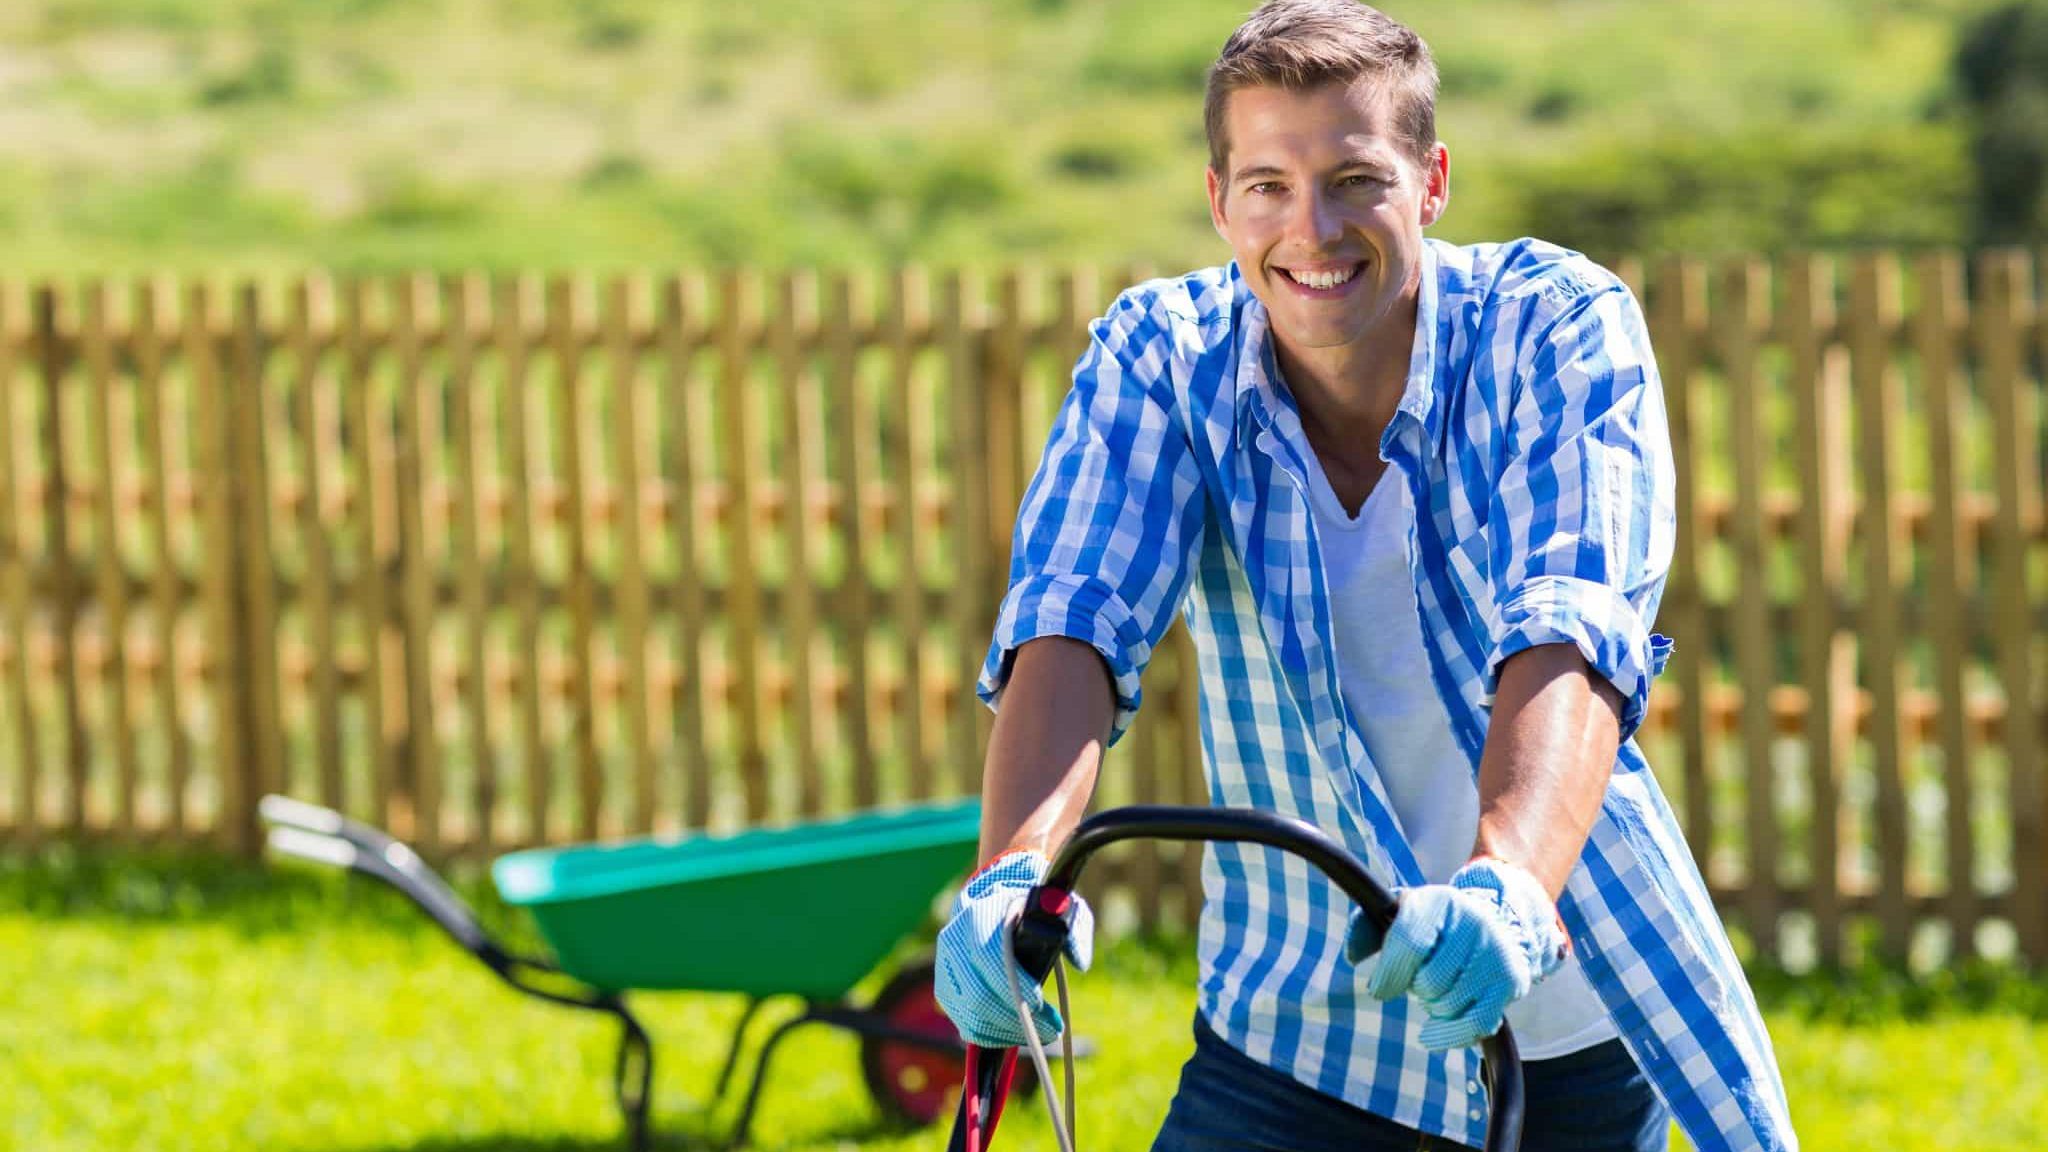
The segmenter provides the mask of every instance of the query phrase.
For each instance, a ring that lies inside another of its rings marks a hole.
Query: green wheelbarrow
[[[471,910],[407,845],[331,810],[272,794],[259,804],[271,847],[281,853],[365,873],[403,892],[459,944],[510,986],[545,1001],[610,1014],[622,1029],[613,1079],[633,1150],[647,1147],[653,1055],[648,1034],[624,1003],[629,989],[740,993],[749,997],[710,1101],[715,1110],[733,1081],[748,1027],[769,999],[799,997],[804,1012],[776,1028],[762,1046],[728,1146],[744,1144],[771,1057],[780,1041],[803,1024],[824,1023],[858,1034],[866,1083],[885,1116],[898,1123],[925,1126],[949,1114],[965,1068],[965,1049],[935,1000],[930,961],[900,967],[869,1004],[855,1005],[849,995],[928,914],[938,893],[972,867],[981,809],[977,800],[922,805],[728,835],[649,839],[516,852],[494,861],[492,877],[504,901],[527,909],[553,954],[552,960],[516,954],[489,937]]]

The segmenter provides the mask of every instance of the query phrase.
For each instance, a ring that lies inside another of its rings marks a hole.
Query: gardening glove
[[[1561,966],[1569,951],[1569,939],[1543,884],[1523,868],[1489,856],[1467,862],[1446,884],[1412,887],[1399,895],[1398,913],[1384,938],[1359,912],[1354,914],[1346,945],[1346,958],[1357,964],[1378,949],[1381,957],[1368,982],[1368,993],[1384,1002],[1412,993],[1430,1017],[1418,1039],[1432,1052],[1475,1044],[1499,1030],[1507,1006],[1527,994],[1535,984]]]
[[[1029,850],[1008,852],[996,858],[968,881],[955,902],[955,911],[937,939],[935,992],[940,1005],[967,1043],[991,1048],[1018,1047],[1027,1044],[1005,966],[1004,939],[1006,922],[1021,911],[1028,892],[1045,878],[1050,866],[1046,856]],[[1038,984],[1020,970],[1017,987],[1029,1006],[1040,1043],[1051,1043],[1065,1027],[1057,1009],[1046,1001]],[[1075,895],[1070,930],[1063,949],[1066,960],[1079,970],[1086,970],[1092,957],[1092,915],[1085,902]]]

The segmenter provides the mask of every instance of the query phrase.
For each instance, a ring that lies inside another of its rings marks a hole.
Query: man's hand
[[[1416,887],[1400,893],[1398,914],[1384,939],[1361,914],[1354,913],[1346,947],[1346,957],[1356,964],[1379,950],[1381,957],[1368,982],[1368,993],[1384,1002],[1412,993],[1431,1018],[1421,1031],[1420,1042],[1432,1052],[1475,1044],[1499,1030],[1506,1008],[1562,964],[1570,946],[1548,893],[1534,875],[1505,861],[1483,857],[1464,865],[1447,884]]]
[[[984,1047],[1018,1047],[1027,1043],[1006,969],[1005,925],[1019,913],[1029,891],[1043,880],[1050,867],[1047,858],[1035,851],[1016,851],[999,856],[971,879],[958,897],[952,918],[938,935],[935,990],[939,1003],[966,1042]],[[1031,1006],[1033,1024],[1041,1043],[1051,1043],[1065,1027],[1057,1009],[1045,1001],[1041,988],[1020,972],[1017,989]],[[1086,970],[1092,957],[1092,913],[1077,895],[1064,955],[1077,969]]]

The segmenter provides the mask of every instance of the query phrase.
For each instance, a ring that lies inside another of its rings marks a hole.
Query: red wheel
[[[953,1115],[965,1072],[964,1054],[935,1051],[905,1042],[863,1037],[861,1055],[868,1088],[883,1112],[893,1121],[910,1126],[925,1127]],[[933,965],[928,961],[901,968],[878,995],[870,1009],[893,1027],[957,1044],[958,1032],[935,1000]],[[1035,1079],[1028,1067],[1020,1065],[1012,1092],[1027,1092]]]

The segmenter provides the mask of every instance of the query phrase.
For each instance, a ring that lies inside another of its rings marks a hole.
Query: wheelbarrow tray
[[[503,900],[527,909],[563,971],[599,989],[726,991],[758,997],[793,994],[820,1001],[839,1001],[929,914],[937,894],[972,864],[979,835],[980,803],[971,799],[721,835],[659,838],[518,852],[497,859],[491,872]]]

